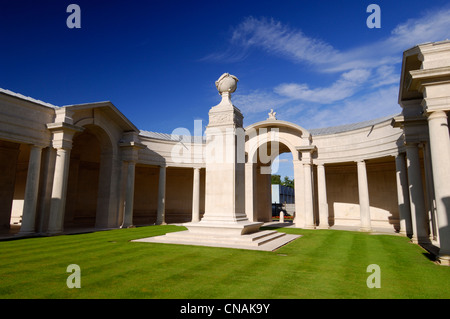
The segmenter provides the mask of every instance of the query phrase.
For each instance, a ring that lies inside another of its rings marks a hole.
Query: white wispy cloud
[[[257,19],[253,17],[248,17],[235,29],[231,38],[231,44],[240,46],[241,48],[248,49],[252,47],[262,48],[268,52],[286,57],[295,61],[317,63],[326,61],[333,58],[338,52],[332,46],[321,40],[306,36],[301,30],[296,29],[292,29],[275,20],[265,18]]]
[[[356,69],[342,74],[340,78],[329,87],[310,89],[307,84],[299,84],[293,83],[281,84],[274,89],[275,93],[294,99],[304,100],[324,104],[329,104],[346,98],[353,95],[358,88],[362,83],[366,82],[370,75],[370,70]]]
[[[271,55],[286,59],[296,64],[310,65],[315,72],[324,72],[336,74],[336,79],[327,85],[313,87],[307,83],[281,83],[270,89],[260,89],[247,92],[237,92],[234,101],[239,108],[251,118],[272,108],[277,109],[280,118],[284,113],[289,121],[297,117],[300,123],[314,123],[313,127],[333,126],[354,121],[363,121],[375,115],[383,116],[393,114],[398,110],[397,99],[402,51],[420,43],[444,40],[450,38],[450,7],[431,10],[419,17],[408,20],[399,24],[383,39],[342,50],[338,50],[324,40],[307,36],[302,30],[290,27],[272,19],[248,17],[234,29],[230,41],[229,49],[218,55],[211,54],[207,59],[219,58],[223,61],[228,57],[235,61],[249,57],[254,49],[261,50]]]
[[[243,94],[239,92],[233,97],[233,102],[239,109],[245,113],[255,113],[267,110],[286,103],[290,101],[290,98],[284,97],[274,93],[273,91],[269,91],[259,89]]]
[[[295,119],[301,123],[308,129],[335,126],[343,124],[354,123],[397,114],[401,111],[397,103],[398,89],[398,85],[392,85],[383,87],[365,94],[359,95],[328,106],[325,108],[304,108],[302,113]]]
[[[345,50],[338,50],[324,40],[306,36],[301,29],[292,28],[272,19],[248,17],[234,29],[230,42],[230,49],[220,54],[220,59],[226,59],[226,55],[230,52],[239,51],[239,58],[248,57],[248,51],[252,48],[262,49],[268,53],[286,58],[298,63],[309,63],[324,66],[319,70],[333,72],[364,68],[373,68],[387,64],[398,63],[398,54],[404,50],[421,43],[443,40],[450,38],[450,8],[440,8],[426,12],[422,17],[407,20],[407,21],[396,26],[387,38]],[[240,50],[232,49],[237,46]],[[214,54],[208,57],[213,58]],[[237,57],[232,55],[233,59]]]

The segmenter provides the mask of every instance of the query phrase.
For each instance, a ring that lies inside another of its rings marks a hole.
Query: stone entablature
[[[317,146],[318,154],[314,161],[318,163],[335,163],[353,161],[360,159],[371,159],[389,156],[396,156],[399,151],[399,146],[403,143],[402,138],[403,130],[391,126],[392,119],[388,119],[380,123],[350,131],[327,135],[313,136],[313,143]]]
[[[49,146],[51,141],[51,132],[46,129],[46,124],[54,121],[55,113],[55,107],[50,107],[46,103],[29,98],[24,97],[23,95],[17,94],[7,90],[0,89],[0,139],[14,142],[45,146]]]

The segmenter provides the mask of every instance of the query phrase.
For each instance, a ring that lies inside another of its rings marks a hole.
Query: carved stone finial
[[[234,93],[237,87],[238,78],[228,73],[224,73],[215,83],[217,89],[221,95],[224,93]]]
[[[276,116],[276,112],[272,111],[274,110],[272,108],[271,111],[267,114],[270,116],[266,119],[269,120],[277,120]]]

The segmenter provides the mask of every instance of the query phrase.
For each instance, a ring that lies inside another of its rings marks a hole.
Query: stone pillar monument
[[[222,98],[220,103],[209,110],[209,123],[206,129],[206,151],[205,155],[206,169],[205,192],[205,215],[199,223],[191,223],[184,225],[192,232],[203,232],[201,233],[240,235],[251,233],[259,230],[263,222],[250,222],[245,212],[245,133],[243,127],[243,116],[238,108],[231,103],[231,94],[236,91],[238,78],[225,72],[215,83],[218,91]]]
[[[287,234],[269,230],[259,231],[263,222],[249,221],[245,212],[245,132],[243,128],[243,114],[231,103],[231,94],[236,90],[238,80],[235,76],[225,73],[216,82],[216,87],[222,98],[220,103],[209,110],[209,123],[206,130],[206,142],[204,156],[206,166],[205,189],[205,213],[199,222],[195,217],[191,222],[183,224],[188,230],[184,231],[167,233],[166,235],[141,239],[137,241],[197,245],[262,250],[271,251],[299,237],[298,235]],[[193,205],[193,215],[198,216],[196,205]]]

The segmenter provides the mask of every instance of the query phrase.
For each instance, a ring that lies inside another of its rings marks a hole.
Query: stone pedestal
[[[236,89],[238,79],[225,72],[216,83],[216,86],[222,98],[219,104],[211,108],[209,115],[209,123],[206,130],[206,140],[205,155],[206,169],[205,192],[205,212],[203,217],[200,221],[196,221],[197,212],[196,203],[193,207],[193,221],[184,225],[188,230],[140,240],[138,241],[237,248],[265,250],[273,250],[300,236],[286,234],[273,231],[258,231],[263,223],[250,221],[245,211],[245,133],[243,127],[243,117],[240,111],[231,102],[230,96]],[[198,184],[194,175],[194,194]]]
[[[258,231],[263,222],[250,222],[245,212],[245,134],[243,128],[243,114],[231,103],[231,95],[236,89],[238,78],[226,73],[216,82],[216,86],[222,98],[221,102],[209,110],[209,123],[206,130],[206,148],[205,213],[200,222],[192,222],[185,225],[191,233],[200,234],[219,234],[237,236]]]

